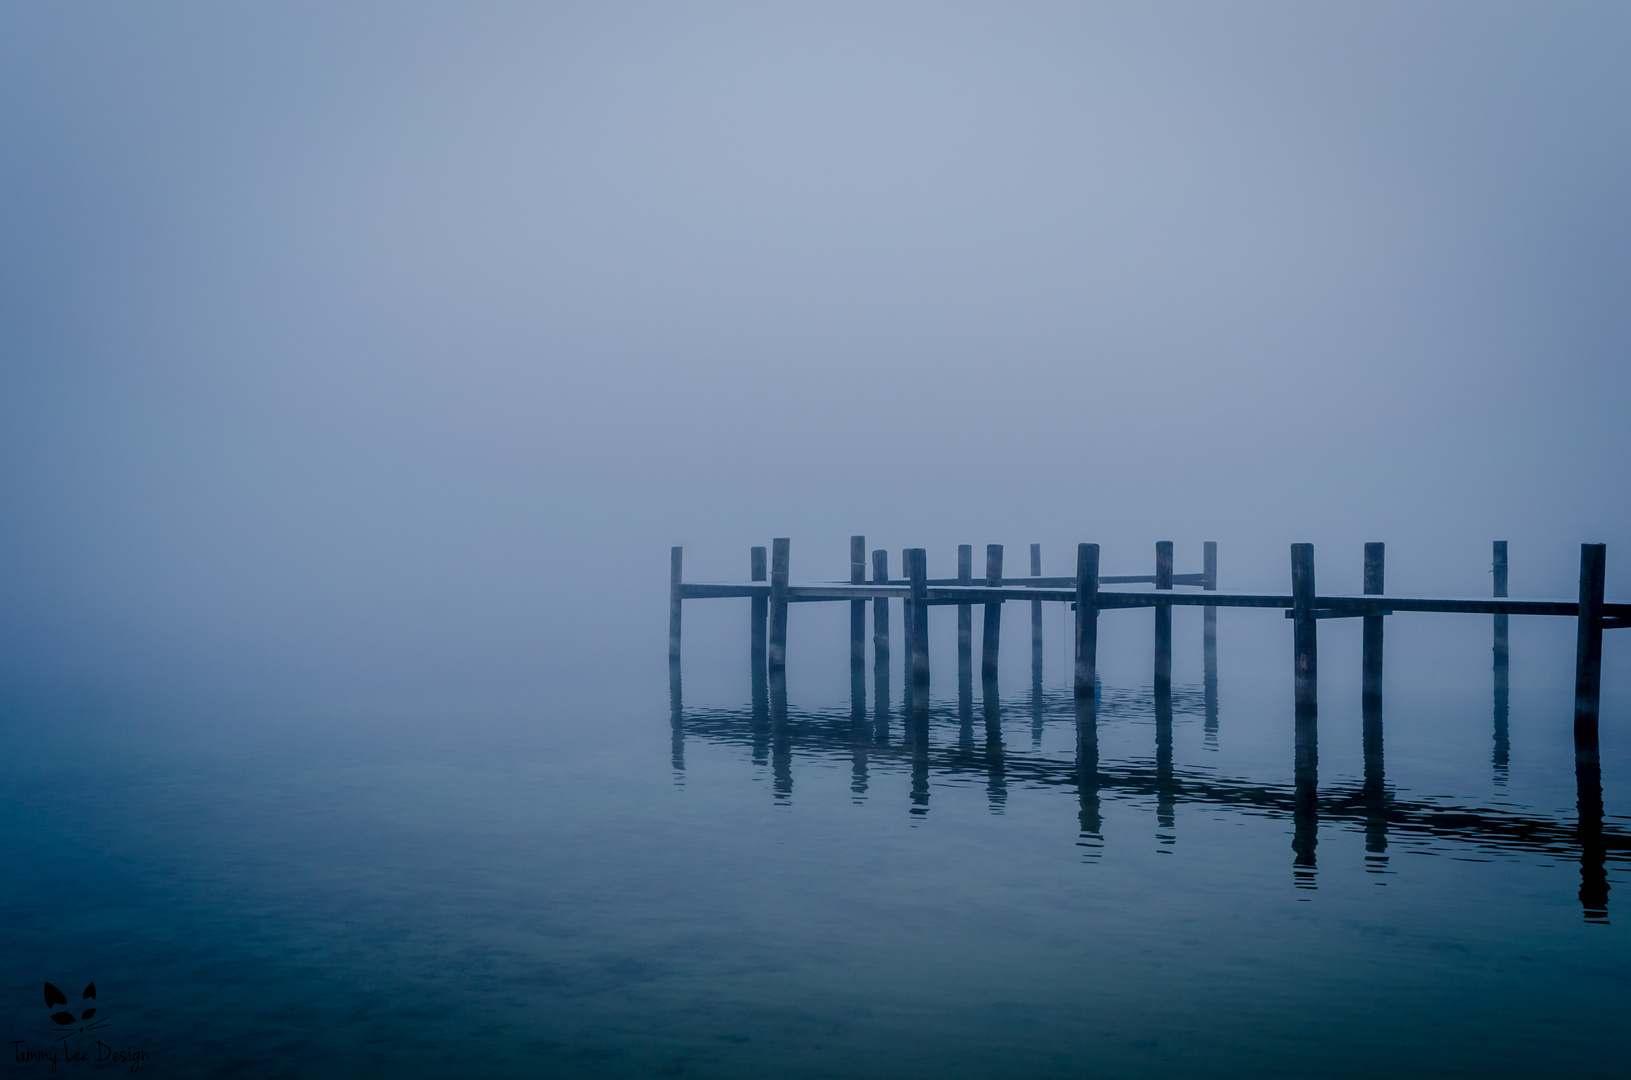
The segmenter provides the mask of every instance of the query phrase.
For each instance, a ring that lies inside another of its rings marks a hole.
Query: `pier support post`
[[[1217,606],[1210,605],[1203,607],[1203,677],[1204,735],[1207,747],[1215,749],[1218,723],[1217,620]],[[1203,546],[1204,591],[1217,591],[1217,543],[1208,540]]]
[[[1000,638],[1001,610],[1001,600],[984,604],[982,652],[982,679],[994,679],[997,673]],[[986,587],[1001,588],[1003,581],[1003,545],[990,543],[987,547],[986,570]]]
[[[957,642],[959,694],[972,697],[972,605],[960,602],[957,606],[958,628]],[[957,554],[957,581],[959,585],[972,585],[972,545],[958,545]]]
[[[1384,617],[1380,615],[1365,615],[1362,620],[1362,710],[1379,705],[1382,692],[1384,631]],[[1380,595],[1384,593],[1385,546],[1382,542],[1371,542],[1364,545],[1363,592],[1367,595]]]
[[[679,665],[681,654],[682,601],[680,595],[682,580],[683,547],[677,546],[671,548],[671,579],[670,602],[669,643],[669,661],[671,665]]]
[[[1170,604],[1157,602],[1154,609],[1155,626],[1154,684],[1155,694],[1170,693],[1171,685],[1172,632],[1171,628],[1172,610]],[[1155,589],[1159,591],[1170,591],[1173,587],[1173,544],[1169,540],[1156,543]]]
[[[903,618],[903,692],[909,702],[912,691],[912,644],[915,624],[912,599],[909,594],[902,602]],[[902,576],[909,586],[911,558],[910,552],[914,549],[903,549],[901,558]]]
[[[1074,692],[1077,699],[1096,697],[1096,657],[1099,571],[1099,544],[1078,544],[1076,587],[1075,652],[1075,673]]]
[[[874,641],[875,665],[887,663],[890,644],[889,609],[887,597],[879,596],[873,600]],[[873,576],[874,585],[888,585],[887,558],[887,550],[879,549],[872,552]]]
[[[1040,680],[1043,658],[1043,625],[1042,604],[1041,600],[1032,600],[1031,605],[1031,628],[1033,681]],[[1030,547],[1030,576],[1035,577],[1041,576],[1041,559],[1040,544],[1034,542]]]
[[[766,666],[767,647],[766,638],[769,601],[767,597],[756,596],[751,598],[750,635],[751,658],[755,675],[762,675]],[[753,582],[767,581],[766,547],[755,546],[750,549],[750,577]]]
[[[912,604],[912,614],[910,634],[911,671],[914,690],[914,704],[919,690],[923,691],[926,704],[926,692],[929,681],[929,664],[926,589],[926,551],[920,547],[907,550],[908,573],[910,584]]]
[[[1577,736],[1585,729],[1591,729],[1594,738],[1598,722],[1601,675],[1602,628],[1604,601],[1606,546],[1602,544],[1582,544],[1581,549],[1577,649],[1575,723]]]
[[[772,672],[784,670],[786,653],[787,607],[787,593],[790,556],[790,538],[773,538],[769,605],[770,611],[768,666]]]
[[[859,672],[864,668],[865,656],[865,634],[867,602],[863,600],[851,600],[851,631],[850,638],[852,671]],[[866,567],[866,549],[864,536],[852,536],[850,542],[850,582],[854,585],[865,585]]]
[[[1295,704],[1298,717],[1313,716],[1317,711],[1317,626],[1314,607],[1315,587],[1314,553],[1312,543],[1291,544],[1293,618],[1294,622],[1294,676]]]
[[[1492,669],[1493,681],[1493,733],[1494,743],[1492,761],[1497,782],[1505,783],[1509,765],[1509,615],[1493,615]],[[1508,597],[1507,541],[1494,541],[1492,545],[1492,562],[1493,596]]]

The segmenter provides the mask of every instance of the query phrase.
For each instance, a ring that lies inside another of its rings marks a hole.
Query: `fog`
[[[661,684],[669,545],[685,544],[689,578],[744,577],[749,545],[792,536],[794,578],[842,575],[851,532],[879,547],[927,546],[931,573],[950,572],[956,543],[1042,543],[1049,572],[1068,573],[1077,540],[1104,544],[1106,572],[1143,572],[1156,539],[1176,540],[1180,573],[1197,568],[1201,540],[1220,541],[1224,588],[1285,588],[1289,542],[1316,543],[1322,590],[1358,590],[1362,542],[1388,541],[1390,590],[1485,596],[1490,539],[1511,541],[1513,595],[1573,595],[1580,541],[1607,542],[1610,598],[1631,595],[1630,396],[1631,386],[1631,8],[1612,4],[406,5],[5,5],[0,22],[0,687],[255,694],[537,694],[614,663]]]

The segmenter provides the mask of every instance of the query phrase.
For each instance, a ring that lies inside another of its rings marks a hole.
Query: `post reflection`
[[[790,801],[793,785],[791,766],[792,761],[791,740],[788,725],[785,671],[777,667],[769,673],[771,744],[772,789],[777,802],[784,803]]]
[[[1585,922],[1608,923],[1608,896],[1610,889],[1606,873],[1607,843],[1603,826],[1604,809],[1597,730],[1576,728],[1575,753],[1575,770],[1577,785],[1577,837],[1580,848],[1580,880],[1579,897]]]
[[[849,736],[852,746],[851,790],[856,802],[864,801],[868,786],[868,754],[872,736],[872,731],[866,705],[866,683],[864,670],[852,666],[851,679],[851,703]]]
[[[1365,816],[1366,870],[1376,873],[1386,873],[1388,862],[1387,792],[1385,774],[1382,700],[1380,694],[1362,696],[1363,779],[1361,798]]]
[[[1156,731],[1156,816],[1158,851],[1169,854],[1176,841],[1175,822],[1176,797],[1173,774],[1173,723],[1172,694],[1169,682],[1156,684],[1154,696]]]
[[[1203,707],[1204,713],[1203,744],[1207,749],[1216,751],[1218,747],[1218,716],[1219,710],[1217,656],[1217,608],[1208,606],[1203,609]]]
[[[680,663],[670,661],[671,754],[671,766],[676,774],[675,778],[676,782],[682,780],[685,767],[684,752],[684,722]]]
[[[1078,790],[1079,818],[1078,846],[1085,849],[1084,858],[1099,859],[1103,849],[1098,738],[1097,731],[1097,694],[1091,697],[1074,699],[1076,746],[1074,775]]]
[[[1494,621],[1493,648],[1493,742],[1492,762],[1495,784],[1504,786],[1508,779],[1510,747],[1509,742],[1509,676],[1508,615],[1497,615],[1492,617]]]
[[[1312,709],[1298,710],[1295,723],[1293,815],[1294,822],[1292,846],[1294,851],[1293,882],[1298,889],[1316,889],[1316,855],[1318,824],[1318,745],[1317,716]]]
[[[985,732],[985,753],[988,778],[987,789],[988,809],[996,815],[1004,811],[1007,800],[1007,791],[1004,748],[1001,726],[1001,708],[996,677],[982,679]]]
[[[906,734],[911,757],[910,814],[917,818],[927,815],[929,805],[929,710],[926,689],[914,693],[905,718]]]

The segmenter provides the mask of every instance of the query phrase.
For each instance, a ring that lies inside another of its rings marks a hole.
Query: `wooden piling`
[[[867,600],[851,600],[851,669],[859,672],[865,665],[865,633]],[[850,543],[851,584],[858,585],[865,584],[866,570],[866,549],[864,536],[852,536]]]
[[[1292,582],[1292,611],[1294,623],[1294,663],[1295,705],[1298,717],[1313,716],[1317,710],[1317,634],[1314,604],[1315,588],[1314,555],[1313,544],[1291,544]]]
[[[1031,603],[1032,656],[1033,680],[1040,679],[1043,655],[1043,625],[1042,602],[1034,599]],[[1030,546],[1030,576],[1041,577],[1041,557],[1040,544],[1033,542]]]
[[[1078,544],[1076,587],[1075,650],[1075,697],[1079,699],[1095,697],[1096,683],[1096,657],[1099,571],[1099,544]]]
[[[1207,747],[1215,749],[1218,724],[1217,629],[1217,606],[1209,605],[1203,608],[1203,689],[1204,735]],[[1203,543],[1203,591],[1217,591],[1217,544],[1212,540]]]
[[[671,665],[679,664],[681,656],[681,642],[682,600],[680,594],[680,587],[683,581],[682,565],[683,561],[683,547],[676,546],[671,549],[671,584],[669,638],[669,661]]]
[[[768,597],[751,597],[750,636],[751,656],[755,674],[762,674],[765,668],[767,652],[766,636],[768,612]],[[750,577],[753,582],[767,581],[767,570],[766,547],[755,546],[750,549]]]
[[[920,687],[926,704],[926,692],[929,681],[929,665],[926,586],[926,551],[920,547],[907,550],[907,567],[912,600],[911,641],[912,681],[914,685],[914,704],[918,703]]]
[[[772,672],[784,670],[786,658],[787,600],[790,554],[790,538],[785,538],[773,538],[769,604],[770,612],[768,667]]]
[[[1504,614],[1493,615],[1492,668],[1493,686],[1492,690],[1493,704],[1492,716],[1493,736],[1492,762],[1496,781],[1504,784],[1508,772],[1510,751],[1509,732],[1509,616]],[[1492,542],[1492,575],[1493,597],[1504,597],[1508,595],[1508,575],[1507,540]]]
[[[887,597],[878,597],[873,600],[874,634],[874,648],[875,664],[886,664],[890,645],[889,610]],[[879,549],[872,552],[873,570],[873,580],[875,585],[888,585],[887,561],[887,550]]]
[[[1362,707],[1380,702],[1382,687],[1384,632],[1384,617],[1380,615],[1363,616],[1362,639]],[[1367,595],[1382,595],[1384,591],[1385,545],[1381,542],[1369,542],[1364,545],[1363,591]]]
[[[912,693],[912,672],[913,668],[912,649],[915,622],[912,599],[908,596],[902,600],[903,620],[903,692],[909,703]],[[901,559],[902,577],[909,580],[911,557],[910,553],[913,549],[903,549]]]
[[[1601,661],[1606,553],[1606,546],[1602,544],[1582,544],[1579,595],[1576,684],[1575,727],[1578,736],[1588,728],[1594,738],[1598,722],[1601,675]]]
[[[997,673],[1000,638],[1001,600],[984,604],[984,618],[982,648],[982,679],[994,679]],[[993,588],[1002,587],[1003,545],[990,543],[987,547],[986,572],[986,586]]]
[[[1171,605],[1157,602],[1154,609],[1155,629],[1154,688],[1157,694],[1170,693],[1172,653]],[[1159,591],[1171,591],[1173,587],[1173,545],[1171,541],[1161,541],[1156,543],[1155,589]]]
[[[968,688],[968,694],[972,694],[972,662],[971,658],[972,640],[972,606],[966,603],[959,603],[957,607],[958,625],[957,645],[958,649],[958,671],[960,695],[964,687]],[[957,554],[957,584],[962,585],[972,585],[972,545],[958,545]]]

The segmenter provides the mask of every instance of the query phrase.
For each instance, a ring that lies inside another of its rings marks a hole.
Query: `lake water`
[[[1515,619],[1505,717],[1492,682],[1489,617],[1391,617],[1381,713],[1361,709],[1358,620],[1322,621],[1317,759],[1294,737],[1289,623],[1276,612],[1221,611],[1214,680],[1204,666],[1199,610],[1177,610],[1171,701],[1152,692],[1150,613],[1110,612],[1101,621],[1101,703],[1084,715],[1070,693],[1059,608],[1048,610],[1042,670],[1033,677],[1025,605],[1008,604],[997,686],[958,682],[953,608],[932,611],[934,681],[925,729],[903,711],[899,628],[882,695],[872,660],[851,680],[844,604],[796,606],[785,687],[750,679],[745,602],[689,603],[682,685],[672,699],[660,647],[581,675],[540,702],[217,707],[41,695],[5,704],[2,1024],[9,1075],[46,1075],[26,1052],[62,1048],[40,989],[49,980],[80,1010],[91,981],[101,1027],[67,1039],[88,1072],[108,1050],[146,1051],[142,1073],[184,1076],[1438,1076],[1625,1075],[1624,1029],[1631,1007],[1631,889],[1626,889],[1631,777],[1627,643],[1608,635],[1599,773],[1578,765],[1571,735],[1573,620]]]

